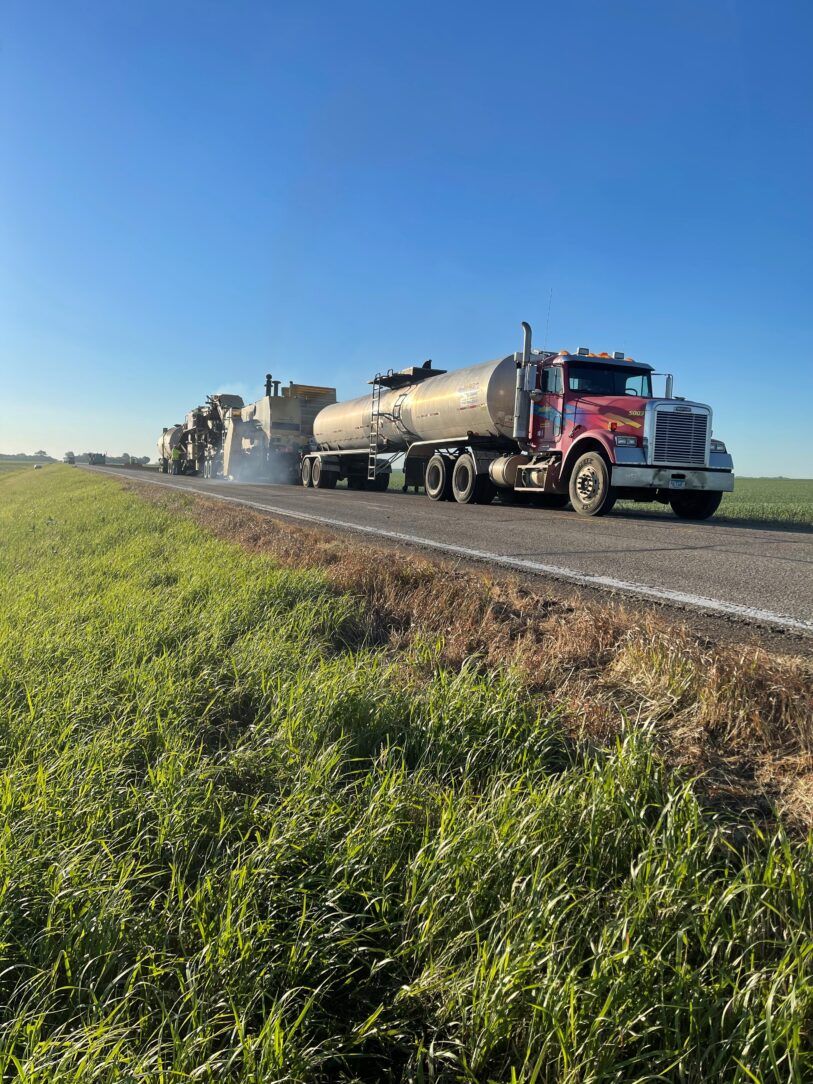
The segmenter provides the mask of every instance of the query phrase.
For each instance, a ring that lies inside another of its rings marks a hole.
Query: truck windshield
[[[585,394],[602,395],[626,395],[652,398],[650,371],[638,369],[632,369],[628,366],[611,366],[592,363],[578,364],[571,363],[568,368],[569,389]]]

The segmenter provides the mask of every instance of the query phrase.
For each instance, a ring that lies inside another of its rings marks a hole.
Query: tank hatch
[[[377,376],[368,384],[377,384],[391,389],[395,389],[420,382],[434,376],[443,375],[448,371],[432,367],[431,358],[420,366],[409,366],[399,371],[390,370],[386,373]]]

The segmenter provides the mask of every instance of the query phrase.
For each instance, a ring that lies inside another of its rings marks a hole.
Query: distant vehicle
[[[89,465],[106,465],[106,453],[101,453],[92,452],[88,454],[88,461]]]
[[[63,463],[70,465],[75,465],[76,462],[74,453],[66,453],[63,457]]]

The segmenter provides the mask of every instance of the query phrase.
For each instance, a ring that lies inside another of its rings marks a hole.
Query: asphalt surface
[[[593,589],[627,595],[787,631],[806,637],[813,634],[813,531],[737,525],[715,520],[699,523],[681,521],[668,514],[653,516],[622,512],[591,520],[574,513],[517,506],[472,506],[432,502],[421,494],[351,492],[342,487],[332,491],[278,485],[244,484],[95,467],[139,483],[169,486],[247,505],[333,529],[361,531],[379,541],[422,548],[536,575],[544,575]]]

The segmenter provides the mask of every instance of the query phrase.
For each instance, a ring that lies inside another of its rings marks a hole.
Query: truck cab
[[[653,395],[653,368],[616,352],[596,354],[583,347],[574,353],[545,354],[529,375],[531,405],[528,438],[529,461],[518,468],[516,488],[567,496],[576,511],[589,516],[608,513],[617,499],[667,502],[680,518],[705,519],[717,509],[723,492],[734,490],[733,464],[724,444],[713,438],[711,407],[671,396],[672,379],[668,376],[666,396]]]

